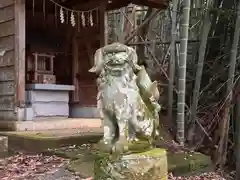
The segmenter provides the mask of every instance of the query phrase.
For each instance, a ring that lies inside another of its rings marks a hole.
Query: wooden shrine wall
[[[15,12],[14,1],[12,0],[0,0],[0,50],[4,55],[0,57],[0,116],[1,120],[11,120],[16,119],[15,108],[15,96],[16,92],[15,79],[15,63],[14,59],[15,39]]]

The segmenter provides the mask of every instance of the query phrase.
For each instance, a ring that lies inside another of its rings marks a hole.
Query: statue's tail
[[[89,68],[89,72],[95,73],[98,74],[101,72],[103,65],[103,59],[102,48],[98,49],[95,53],[94,58],[94,65],[90,70]]]
[[[155,99],[157,102],[159,100],[160,96],[158,88],[158,82],[156,81],[154,81],[151,85],[149,89],[152,95]]]

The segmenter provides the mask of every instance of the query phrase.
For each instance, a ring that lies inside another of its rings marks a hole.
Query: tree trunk
[[[235,149],[236,165],[236,178],[234,179],[240,179],[240,124],[239,120],[240,116],[240,97],[239,94],[237,98],[236,109],[236,114],[235,112],[236,118],[235,116],[236,122],[236,135],[235,140],[236,138],[235,143],[236,143],[235,145]],[[240,80],[238,80],[237,87],[238,89],[240,86]]]
[[[135,27],[136,25],[135,20],[136,22],[135,18],[136,20],[135,16],[136,18],[136,10],[137,6],[135,4],[132,8],[132,12],[131,13],[126,13],[125,17],[126,21],[124,29],[125,34],[124,41],[130,36],[130,32],[134,30],[137,27]],[[128,6],[127,8],[127,12],[128,12]]]
[[[139,64],[144,64],[145,60],[145,46],[143,45],[141,46],[137,46],[137,52],[139,60]],[[145,41],[147,36],[150,23],[150,21],[140,30],[139,31],[139,37],[142,37],[143,39],[143,41],[144,39]],[[144,21],[152,14],[153,10],[152,8],[148,8],[148,10],[145,16],[143,21]]]
[[[116,27],[114,28],[116,28],[115,32],[116,30],[117,41],[121,43],[124,43],[125,35],[124,29],[125,19],[124,15],[126,14],[126,8],[124,8],[126,7],[122,8],[118,11],[120,11],[118,15],[118,13],[116,14],[117,18],[115,19]]]
[[[185,127],[185,98],[186,78],[186,66],[187,54],[188,38],[189,22],[190,10],[190,6],[191,0],[183,0],[183,6],[182,15],[180,37],[180,51],[179,68],[178,91],[177,116],[177,140],[183,147],[184,143],[185,135],[184,131]]]
[[[205,12],[203,24],[202,28],[200,44],[198,56],[197,70],[196,75],[194,88],[193,92],[193,96],[191,110],[191,123],[192,127],[190,127],[188,139],[191,143],[192,141],[194,136],[196,121],[197,111],[198,103],[199,93],[201,82],[202,74],[204,63],[206,48],[208,37],[209,32],[211,27],[210,13],[209,10],[212,6],[213,1],[212,0],[208,0],[206,7],[207,7],[207,11]]]
[[[155,10],[154,10],[151,15],[138,26],[135,30],[130,33],[131,35],[125,40],[125,44],[131,43],[130,42],[138,33],[141,29],[145,26],[161,12],[161,10],[159,9]]]
[[[114,31],[113,36],[113,41],[116,42],[118,41],[118,33],[117,29],[118,23],[118,16],[117,12],[114,11],[113,18],[113,33]]]
[[[170,52],[170,56],[169,73],[169,77],[168,94],[168,121],[173,121],[172,115],[173,113],[173,100],[174,86],[175,68],[176,50],[176,40],[177,30],[176,28],[177,18],[178,0],[173,0],[172,3],[172,18],[171,37]]]
[[[220,168],[221,168],[225,165],[226,161],[226,152],[228,139],[229,123],[231,105],[232,97],[232,93],[234,85],[234,78],[236,65],[237,55],[238,46],[240,31],[240,0],[238,3],[237,12],[237,16],[235,25],[235,29],[233,41],[231,50],[230,55],[230,65],[228,73],[227,92],[226,97],[226,101],[224,113],[223,122],[221,122],[220,131],[220,139],[218,151],[219,152],[218,156],[219,158],[218,162],[220,163]],[[240,162],[237,162],[236,165],[237,170],[239,170],[240,168]],[[237,160],[239,161],[239,155],[240,157],[239,153],[237,156]],[[240,177],[240,174],[238,173],[237,177]]]

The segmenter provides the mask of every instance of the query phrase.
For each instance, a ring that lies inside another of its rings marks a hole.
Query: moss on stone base
[[[12,150],[17,150],[15,151],[22,150],[32,152],[41,152],[45,151],[49,149],[58,148],[63,146],[74,145],[79,145],[89,143],[95,143],[99,141],[102,137],[102,133],[81,133],[73,135],[71,134],[62,136],[60,135],[53,136],[53,135],[47,133],[27,132],[0,132],[0,135],[7,136],[8,138],[9,148]]]
[[[94,173],[93,161],[86,161],[79,159],[74,161],[73,161],[67,166],[67,170],[68,170],[76,174],[82,176],[80,177],[85,178],[92,177]]]
[[[120,157],[114,157],[109,154],[105,154],[101,153],[96,154],[96,158],[94,164],[94,180],[119,180],[123,179],[130,180],[136,179],[141,180],[153,180],[157,179],[162,180],[167,180],[167,160],[166,151],[162,149],[152,149],[145,152],[126,155],[118,156]]]
[[[196,152],[191,153],[187,153],[183,152],[184,153],[168,153],[168,166],[169,172],[171,172],[175,175],[186,175],[190,173],[195,173],[200,172],[203,170],[205,171],[209,169],[210,170],[212,170],[213,167],[212,162],[210,157]]]
[[[167,153],[168,165],[168,171],[173,173],[174,175],[185,176],[191,174],[196,174],[207,171],[211,171],[213,170],[213,166],[210,157],[207,156],[197,152],[189,153],[182,152],[177,154],[173,153]],[[74,160],[68,166],[69,170],[79,173],[83,176],[86,177],[94,176],[94,162],[101,154],[97,153],[97,155],[94,153],[98,152],[97,150],[93,148],[85,150],[85,152],[81,147],[79,151],[79,149],[74,150],[74,153],[71,152],[71,156],[69,151],[62,151],[62,154],[66,154],[63,156]],[[154,157],[155,155],[158,156],[159,152],[157,151],[165,151],[162,149],[152,149],[151,151],[147,151],[142,153],[138,153],[138,155],[150,155]],[[60,154],[56,153],[54,153],[58,155]]]

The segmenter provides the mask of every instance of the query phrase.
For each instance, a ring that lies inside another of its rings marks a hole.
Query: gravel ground
[[[55,171],[56,172],[51,173],[47,173],[43,175],[36,176],[33,178],[30,179],[32,180],[84,180],[78,176],[76,176],[70,172],[68,171],[64,168],[60,168]]]
[[[83,179],[80,177],[66,170],[66,165],[70,162],[66,159],[55,156],[33,155],[22,154],[18,154],[8,158],[0,159],[0,179],[3,180],[92,180],[92,178]],[[175,177],[171,174],[169,174],[168,180],[233,180],[234,175],[227,176],[229,178],[224,178],[218,174],[212,172],[210,173],[204,173],[200,175],[196,176],[184,177]]]
[[[0,160],[0,179],[3,180],[76,180],[81,178],[79,177],[78,177],[69,172],[70,171],[65,170],[65,166],[69,163],[67,159],[62,158],[55,156],[32,155],[22,154],[18,154],[13,156]]]
[[[171,174],[169,174],[168,179],[169,180],[231,180],[229,179],[223,178],[222,176],[217,173],[213,172],[208,172],[210,173],[204,173],[196,176],[182,177],[175,177]]]

